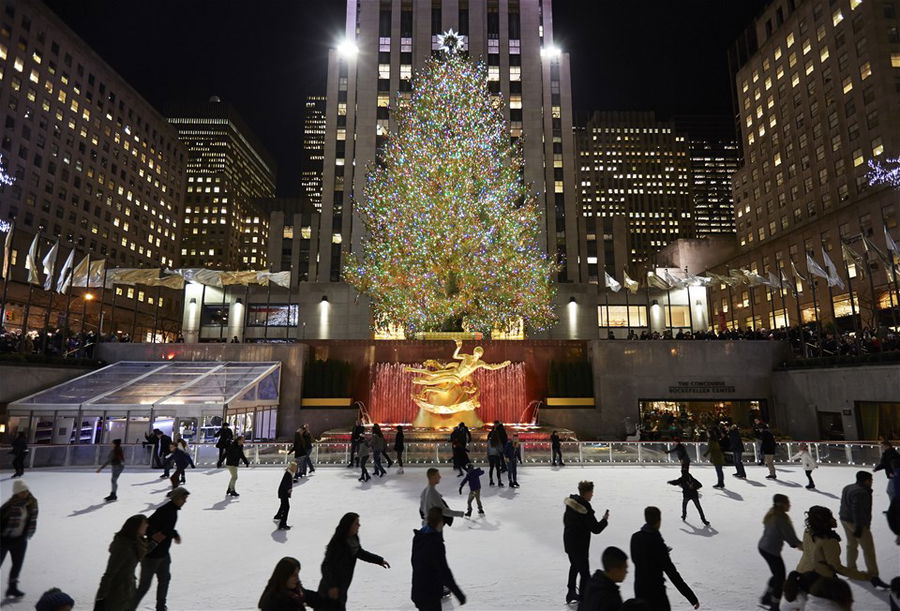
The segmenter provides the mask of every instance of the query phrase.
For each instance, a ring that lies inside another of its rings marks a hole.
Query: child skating
[[[479,514],[484,516],[484,512],[480,497],[481,485],[480,477],[485,474],[481,468],[475,468],[471,462],[466,465],[466,473],[459,486],[459,493],[462,494],[463,487],[468,483],[470,490],[467,501],[467,509],[465,516],[470,518],[472,511],[472,500],[476,500]]]

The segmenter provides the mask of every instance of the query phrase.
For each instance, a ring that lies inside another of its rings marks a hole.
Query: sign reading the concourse
[[[727,385],[724,381],[708,381],[701,380],[697,381],[679,381],[673,386],[668,387],[669,392],[675,394],[688,394],[692,395],[703,394],[724,394],[735,393],[735,387],[731,385]]]

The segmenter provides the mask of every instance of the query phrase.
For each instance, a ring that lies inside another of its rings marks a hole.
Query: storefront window
[[[859,311],[858,295],[854,291],[853,298],[853,303],[851,304],[850,294],[836,295],[833,302],[834,308],[834,313],[836,317],[852,316],[854,310]]]
[[[249,304],[248,311],[247,327],[294,327],[298,326],[299,310],[298,304],[272,304],[268,305],[264,304]]]
[[[674,305],[670,306],[662,306],[665,313],[665,327],[690,327],[690,315],[689,306]],[[670,308],[671,310],[671,319],[670,316]]]
[[[774,315],[774,320],[771,312],[768,316],[769,328],[776,329],[790,326],[789,316],[785,309],[776,309]]]
[[[602,305],[598,307],[598,318],[600,327],[647,327],[647,310],[645,306],[628,306],[612,305],[608,306]]]
[[[754,418],[759,418],[768,421],[765,401],[711,401],[640,401],[641,440],[668,440],[679,437],[687,441],[706,441],[709,427],[723,423],[726,425],[737,424],[740,429],[751,429]]]

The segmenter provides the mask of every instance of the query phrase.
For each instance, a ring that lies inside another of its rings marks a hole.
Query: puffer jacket
[[[21,535],[30,538],[35,534],[38,514],[38,504],[36,498],[29,492],[27,497],[23,498],[18,495],[12,497],[0,507],[0,537],[11,537],[23,527],[22,521],[27,520]]]

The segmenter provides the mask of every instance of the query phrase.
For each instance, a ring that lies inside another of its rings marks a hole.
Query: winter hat
[[[286,469],[292,473],[296,472],[298,468],[298,463],[294,461],[290,461],[287,465]]]
[[[74,605],[74,600],[67,594],[63,592],[58,588],[52,588],[44,593],[34,607],[38,611],[57,611],[62,607]]]
[[[180,486],[166,494],[168,498],[175,499],[183,497],[187,497],[190,493],[186,488]]]
[[[23,480],[17,479],[13,484],[13,494],[18,494],[22,492],[29,491],[27,484]]]

